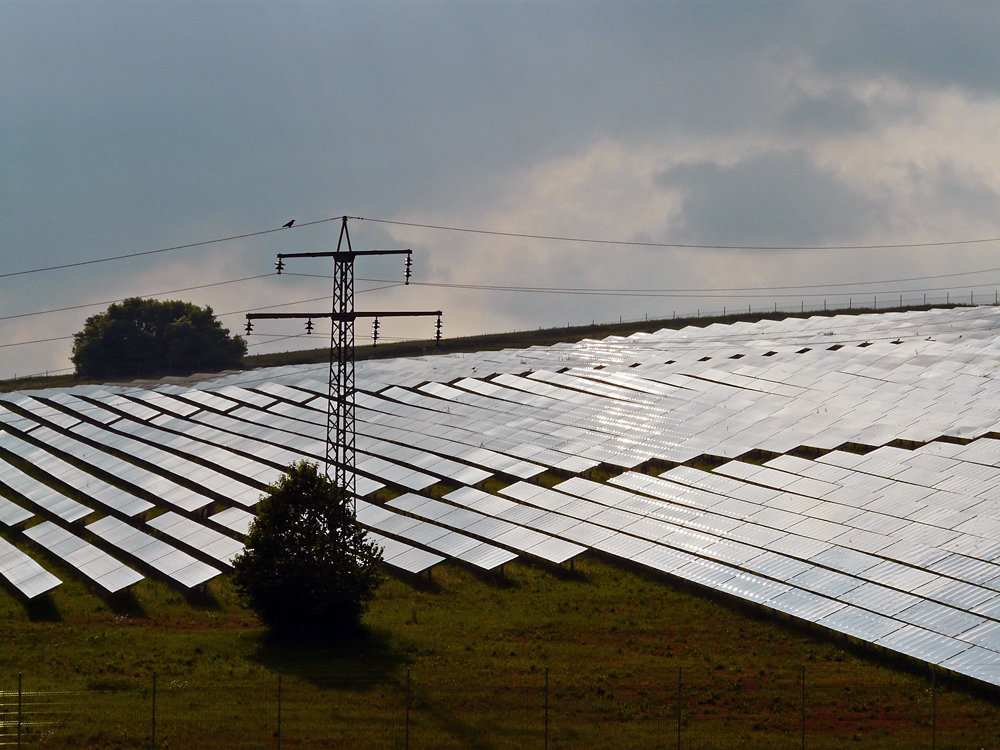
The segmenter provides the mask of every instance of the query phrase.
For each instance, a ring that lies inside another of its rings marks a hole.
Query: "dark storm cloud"
[[[809,53],[820,70],[874,76],[889,75],[914,84],[930,84],[941,87],[960,86],[976,92],[994,94],[1000,93],[1000,47],[995,43],[1000,25],[1000,4],[979,0],[958,4],[891,0],[877,3],[847,2],[802,4],[813,19],[807,22],[816,32],[801,39],[810,40]]]
[[[661,188],[676,190],[682,194],[682,210],[673,237],[680,241],[698,244],[727,245],[815,246],[846,242],[862,236],[877,223],[879,205],[850,187],[830,171],[816,167],[803,152],[794,151],[789,153],[771,152],[749,158],[730,166],[708,161],[674,167],[659,174],[655,180]]]
[[[31,3],[0,5],[0,53],[3,64],[1,137],[8,146],[0,198],[11,215],[31,218],[33,258],[118,242],[160,244],[174,240],[186,217],[250,226],[277,220],[293,209],[303,216],[363,210],[384,215],[450,203],[471,205],[496,199],[497,179],[540,160],[565,156],[601,136],[635,142],[677,133],[820,132],[871,126],[863,106],[845,93],[797,96],[787,107],[787,84],[772,75],[775,61],[803,57],[826,69],[883,73],[987,85],[997,68],[994,6],[978,5],[960,15],[951,6],[913,3],[378,3]],[[0,242],[22,248],[27,240],[3,221]]]
[[[0,6],[0,36],[5,74],[0,93],[5,116],[0,121],[8,178],[0,186],[4,212],[30,222],[36,233],[29,239],[3,221],[0,242],[14,250],[11,261],[78,253],[93,256],[110,243],[144,248],[185,240],[185,221],[257,227],[281,219],[294,209],[302,217],[365,211],[382,215],[451,203],[469,205],[496,200],[497,180],[539,160],[570,154],[595,138],[644,139],[677,129],[716,132],[752,126],[755,101],[767,101],[771,83],[756,71],[763,36],[773,35],[773,12],[747,4],[495,3],[35,3]]]
[[[986,184],[981,176],[957,172],[953,167],[946,165],[930,172],[916,169],[911,170],[911,180],[928,208],[943,212],[952,212],[968,217],[971,221],[1000,215],[1000,195]]]
[[[783,127],[789,132],[796,135],[849,134],[869,131],[875,126],[875,121],[865,103],[843,90],[836,90],[819,95],[813,95],[799,91],[782,113]]]
[[[186,2],[0,0],[0,246],[6,271],[129,253],[282,225],[295,217],[297,230],[255,241],[27,278],[0,288],[0,313],[11,314],[149,290],[132,288],[135,279],[203,276],[206,265],[225,278],[269,271],[273,253],[312,250],[336,240],[335,224],[298,231],[306,220],[348,213],[388,219],[439,218],[452,224],[545,232],[584,232],[572,216],[589,217],[586,232],[595,236],[658,235],[658,223],[640,208],[629,221],[593,219],[608,197],[640,207],[657,196],[639,162],[647,153],[653,164],[705,160],[663,173],[661,184],[684,195],[683,219],[674,239],[732,244],[816,244],[858,237],[892,213],[893,226],[912,226],[886,186],[878,205],[814,163],[807,154],[850,152],[852,138],[878,139],[888,128],[923,123],[934,92],[957,87],[988,97],[997,87],[996,11],[992,5],[907,2],[607,2],[480,0],[473,2]],[[931,169],[927,158],[904,188],[926,196],[928,214],[938,205],[995,213],[989,188],[961,170]],[[461,282],[469,267],[431,253],[436,242],[460,256],[467,246],[440,236],[428,241],[420,268]],[[582,285],[603,272],[562,262],[559,249],[549,248],[553,267],[566,268],[559,282]],[[351,231],[367,247],[391,244],[388,228],[368,222]],[[513,315],[518,303],[481,298],[483,319]],[[565,299],[535,301],[538,321],[563,315]],[[525,268],[511,261],[494,275],[516,281]],[[568,164],[570,184],[560,194],[560,170]],[[39,321],[36,339],[73,330],[45,330]],[[552,203],[524,208],[534,194]],[[906,83],[882,97],[880,84]],[[722,166],[755,149],[761,156]]]

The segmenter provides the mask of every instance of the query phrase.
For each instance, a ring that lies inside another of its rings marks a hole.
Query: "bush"
[[[376,544],[366,540],[364,531],[354,520],[350,501],[345,492],[319,471],[316,464],[303,461],[289,467],[285,475],[269,487],[257,507],[257,515],[249,530],[244,552],[234,560],[234,583],[245,603],[256,612],[263,622],[279,633],[307,634],[312,636],[335,637],[359,629],[362,618],[382,579],[377,567],[382,553]]]

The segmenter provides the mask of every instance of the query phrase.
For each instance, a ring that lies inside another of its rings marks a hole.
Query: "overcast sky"
[[[655,244],[798,248],[944,242],[1000,237],[1000,6],[993,2],[515,2],[511,0],[372,2],[61,2],[0,0],[0,275],[196,243],[346,215],[382,220],[349,223],[354,249],[414,248],[414,286],[358,294],[357,309],[443,309],[445,335],[739,309],[896,300],[993,298],[1000,281],[1000,242],[906,249],[718,249],[663,247]],[[72,333],[113,299],[232,282],[168,294],[230,313],[329,295],[329,279],[285,275],[234,281],[271,273],[276,252],[332,251],[341,225],[334,221],[231,241],[54,271],[0,276],[0,377],[68,368]],[[402,260],[357,263],[358,292],[402,279]],[[513,233],[649,243],[643,246],[585,243],[424,229],[384,221]],[[449,285],[621,290],[631,294],[593,295],[458,289]],[[264,351],[269,338],[301,333],[298,322],[259,323],[250,351]],[[431,335],[433,322],[384,320],[383,337]],[[329,276],[330,261],[289,261],[288,271]],[[320,346],[317,336],[271,343],[277,349]],[[273,310],[329,310],[322,300]],[[243,315],[221,317],[234,332],[243,330]],[[371,327],[359,321],[358,343],[365,343]]]

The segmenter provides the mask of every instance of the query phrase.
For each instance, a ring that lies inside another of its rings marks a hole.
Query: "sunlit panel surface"
[[[418,576],[447,559],[487,573],[521,557],[561,566],[588,551],[642,566],[986,682],[1000,682],[1000,307],[981,307],[856,316],[815,317],[687,328],[527,349],[361,362],[356,371],[358,521],[381,547],[388,568]],[[151,575],[182,587],[199,586],[230,569],[245,540],[264,489],[294,460],[324,461],[328,399],[326,366],[308,365],[236,373],[201,382],[81,387],[0,395],[0,575],[24,597],[38,596],[75,574],[113,593]]]

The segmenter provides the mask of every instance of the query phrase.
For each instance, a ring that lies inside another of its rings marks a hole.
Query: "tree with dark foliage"
[[[161,301],[152,299],[130,298],[86,319],[83,330],[74,335],[72,360],[77,377],[100,378],[129,377],[170,374],[188,374],[198,371],[216,371],[240,365],[246,350],[246,342],[239,336],[231,336],[215,316],[211,308],[180,301]]]
[[[257,506],[257,514],[247,536],[244,552],[233,561],[233,581],[245,604],[255,611],[263,622],[279,634],[334,638],[356,632],[360,627],[361,619],[383,578],[377,567],[381,559],[381,548],[366,539],[364,530],[355,522],[349,498],[344,491],[319,471],[315,463],[301,461],[290,466],[285,474],[269,487]]]

